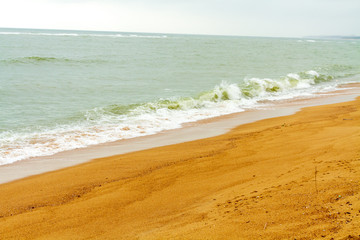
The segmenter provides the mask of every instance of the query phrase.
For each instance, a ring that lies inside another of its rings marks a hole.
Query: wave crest
[[[324,82],[331,81],[334,77],[320,74],[313,70],[299,73],[289,73],[286,77],[276,80],[268,78],[256,78],[246,79],[242,82],[238,84],[234,83],[230,83],[223,81],[218,85],[215,86],[212,90],[204,92],[195,97],[175,97],[168,99],[160,99],[156,101],[139,104],[125,105],[112,105],[102,108],[97,108],[87,112],[86,115],[86,120],[94,119],[94,116],[101,116],[105,115],[109,116],[124,115],[136,115],[156,112],[161,110],[180,111],[195,109],[211,108],[223,102],[235,102],[239,105],[244,105],[268,98],[266,97],[282,96],[290,93],[289,98],[292,97],[291,93],[302,89],[310,88],[314,85]]]

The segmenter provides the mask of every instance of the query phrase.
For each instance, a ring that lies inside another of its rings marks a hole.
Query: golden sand
[[[240,126],[227,134],[216,137],[96,160],[76,166],[0,185],[0,239],[360,239],[360,98],[351,102],[307,108],[294,115],[264,120]]]

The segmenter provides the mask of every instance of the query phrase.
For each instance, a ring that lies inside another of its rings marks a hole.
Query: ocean
[[[8,164],[33,157],[49,155],[68,150],[86,147],[92,145],[158,133],[165,130],[180,128],[186,123],[261,107],[271,101],[310,97],[317,93],[336,90],[339,85],[345,83],[360,82],[360,39],[290,38],[274,38],[136,33],[19,29],[0,29],[0,165]]]

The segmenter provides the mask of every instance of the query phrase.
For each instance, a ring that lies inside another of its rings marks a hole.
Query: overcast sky
[[[360,35],[360,0],[0,0],[0,27],[23,28],[65,29],[140,32],[178,33],[227,35],[262,36],[297,37],[315,35]]]

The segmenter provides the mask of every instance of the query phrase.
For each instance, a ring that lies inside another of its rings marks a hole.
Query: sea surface
[[[269,38],[224,36],[182,35],[141,33],[17,29],[0,29],[0,165],[7,164],[32,157],[48,155],[67,150],[113,141],[158,133],[164,130],[179,128],[185,123],[227,114],[264,107],[264,100],[282,100],[311,96],[316,93],[335,90],[340,83],[360,82],[360,39]]]

